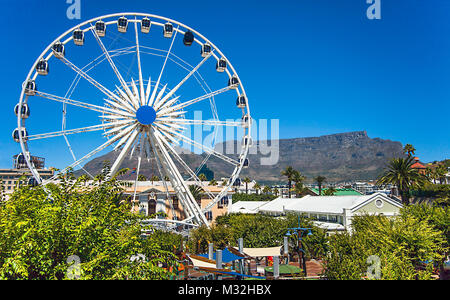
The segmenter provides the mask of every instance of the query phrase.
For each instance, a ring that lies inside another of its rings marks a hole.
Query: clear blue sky
[[[264,0],[192,1],[115,0],[103,1],[82,0],[82,21],[104,14],[129,11],[154,13],[180,21],[198,30],[215,43],[232,61],[245,85],[252,104],[252,114],[254,118],[280,119],[280,138],[309,137],[351,131],[367,130],[369,136],[414,144],[417,154],[424,162],[449,158],[450,150],[450,17],[450,0],[381,0],[381,20],[368,20],[366,16],[367,0],[290,0],[268,1]],[[1,0],[4,24],[0,51],[2,59],[1,68],[2,108],[0,112],[3,123],[0,141],[0,167],[10,167],[12,155],[19,152],[20,147],[10,138],[16,123],[13,108],[18,100],[21,86],[31,65],[44,48],[60,34],[81,21],[66,18],[66,0],[33,1],[29,0]]]

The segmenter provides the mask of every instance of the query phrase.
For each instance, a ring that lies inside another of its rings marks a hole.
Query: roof
[[[229,213],[239,213],[254,214],[258,212],[258,208],[263,205],[268,203],[268,201],[239,201],[237,202],[232,204],[231,208],[229,209]]]
[[[366,203],[376,198],[380,197],[389,202],[400,207],[402,206],[383,194],[379,193],[369,195],[343,196],[306,196],[299,199],[298,198],[294,199],[290,205],[285,207],[285,211],[312,213],[337,214],[341,214],[345,208],[352,210],[359,208]]]
[[[292,204],[295,199],[293,198],[283,198],[279,197],[259,207],[258,211],[269,212],[274,212],[283,213],[284,211],[284,207],[289,206],[287,205]]]
[[[189,258],[192,262],[195,268],[196,267],[211,268],[215,269],[216,267],[216,265],[214,264],[199,260],[196,259],[190,256],[189,257]]]
[[[349,188],[342,188],[340,189],[336,189],[336,193],[333,195],[336,196],[355,195],[360,195],[362,194],[357,191]],[[317,195],[319,195],[319,189],[317,188],[311,188],[309,189]],[[323,188],[322,191],[322,193],[327,190],[329,189],[327,188]]]
[[[308,196],[310,195],[301,198],[291,199],[292,201],[290,205],[285,207],[285,211],[292,211],[312,213],[326,213],[339,214],[343,212],[343,209],[350,209],[355,206],[359,204],[364,202],[374,196],[372,195],[342,196]]]

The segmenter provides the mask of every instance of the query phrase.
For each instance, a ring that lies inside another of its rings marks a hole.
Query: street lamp
[[[302,264],[305,276],[306,278],[307,274],[305,252],[303,248],[302,247],[302,241],[305,236],[311,236],[312,234],[312,228],[306,228],[300,227],[300,215],[298,218],[298,227],[290,228],[289,227],[286,236],[289,237],[294,235],[298,237],[297,238],[298,243],[296,251],[298,253],[299,259],[299,267],[301,263]]]

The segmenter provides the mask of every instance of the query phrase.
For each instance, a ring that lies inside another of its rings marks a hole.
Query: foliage
[[[319,191],[319,196],[323,195],[322,194],[322,186],[325,181],[326,181],[326,177],[322,176],[318,176],[314,178],[314,179],[317,183]]]
[[[33,188],[26,186],[21,188],[12,195],[11,199],[0,206],[0,279],[67,279],[67,272],[72,267],[68,258],[74,255],[79,257],[81,270],[80,279],[168,279],[173,274],[160,266],[176,266],[177,262],[167,246],[161,245],[156,235],[145,238],[141,237],[140,216],[131,213],[129,203],[120,202],[122,188],[116,178],[102,182],[106,177],[99,176],[95,186],[85,187],[80,180],[74,180],[73,175],[61,176],[62,184],[46,186],[47,191],[42,187]],[[144,261],[131,261],[132,257],[140,254],[146,256]],[[119,172],[117,176],[121,176],[124,172]]]
[[[235,203],[239,201],[271,201],[275,199],[277,197],[276,196],[268,194],[252,194],[238,193],[234,193],[232,199],[233,203]]]
[[[368,258],[375,255],[380,259],[380,279],[390,280],[421,279],[431,279],[433,272],[433,262],[440,262],[446,246],[443,237],[443,233],[425,221],[419,219],[407,211],[402,211],[400,216],[393,218],[382,216],[362,216],[354,217],[352,233],[336,234],[330,237],[329,253],[325,262],[325,274],[328,279],[361,279],[366,277],[372,262],[368,261]]]
[[[377,185],[384,185],[391,184],[395,185],[398,189],[402,199],[402,203],[405,205],[409,205],[409,193],[411,189],[416,188],[421,186],[427,182],[426,176],[418,172],[418,170],[411,167],[415,162],[413,156],[409,156],[406,158],[393,158],[389,163],[384,173],[379,177],[377,181]]]
[[[270,247],[283,245],[284,238],[289,228],[298,227],[298,217],[292,214],[282,218],[277,218],[259,214],[255,215],[235,214],[221,216],[216,219],[216,225],[209,229],[202,227],[191,232],[189,243],[191,251],[195,249],[196,253],[206,253],[209,241],[213,243],[216,249],[222,249],[226,246],[237,246],[237,240],[243,237],[245,247]],[[303,227],[308,227],[313,228],[313,235],[304,238],[304,246],[307,256],[312,257],[322,257],[326,252],[326,236],[324,231],[314,227],[309,219],[301,218],[299,223]],[[293,242],[291,239],[291,247]]]
[[[196,185],[189,185],[189,188],[190,192],[196,201],[200,201],[203,196],[204,192],[204,191],[200,186]]]

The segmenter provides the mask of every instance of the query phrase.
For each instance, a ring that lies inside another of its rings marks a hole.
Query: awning
[[[263,257],[276,256],[280,256],[281,254],[281,250],[284,246],[276,246],[278,247],[260,248],[243,248],[243,253],[248,256],[253,257]]]

